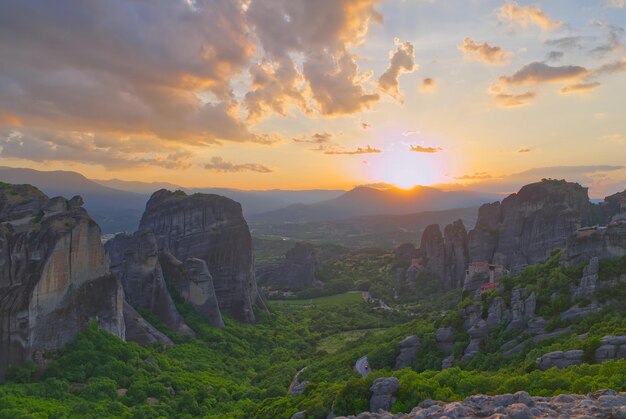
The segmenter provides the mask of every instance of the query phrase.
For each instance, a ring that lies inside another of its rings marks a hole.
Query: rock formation
[[[607,389],[594,392],[584,395],[561,394],[554,397],[531,397],[526,391],[520,391],[514,394],[505,394],[490,396],[480,394],[470,396],[459,402],[445,402],[429,400],[424,400],[408,413],[391,414],[387,412],[380,413],[370,409],[372,413],[362,413],[357,416],[349,416],[349,418],[370,419],[419,419],[442,418],[512,418],[516,419],[545,417],[546,418],[621,418],[626,417],[626,394]],[[338,417],[335,419],[345,419],[345,417]]]
[[[182,262],[177,259],[168,251],[164,251],[160,257],[161,266],[169,284],[175,289],[185,302],[191,305],[207,320],[214,326],[223,328],[224,324],[221,314],[211,275],[204,260],[193,258],[189,258]]]
[[[394,256],[397,262],[401,262],[405,264],[410,264],[413,259],[418,257],[418,251],[412,243],[403,243],[397,247],[394,251]]]
[[[461,220],[458,220],[453,223],[445,227],[443,236],[442,234],[439,225],[435,224],[428,226],[424,231],[421,238],[420,252],[424,257],[424,263],[425,269],[439,277],[445,288],[449,289],[461,287],[465,276],[465,272],[468,260],[468,251],[467,232]]]
[[[129,341],[135,342],[141,345],[149,345],[155,343],[160,343],[167,346],[174,345],[170,338],[158,330],[147,321],[129,304],[125,301],[124,306],[124,317],[126,333],[126,340]]]
[[[44,352],[58,350],[69,342],[92,321],[97,321],[99,327],[121,338],[125,337],[125,330],[123,313],[124,295],[120,283],[109,271],[109,265],[100,238],[100,229],[82,207],[82,199],[76,196],[69,201],[60,197],[50,199],[37,189],[29,185],[12,185],[1,183],[0,188],[0,379],[4,376],[7,367],[29,360],[39,360]]]
[[[168,251],[178,259],[183,261],[189,258],[197,258],[205,261],[212,277],[219,308],[241,321],[254,322],[253,305],[258,298],[254,273],[254,264],[250,231],[242,213],[241,204],[222,196],[207,194],[199,194],[188,195],[181,191],[171,192],[163,189],[154,193],[148,201],[139,228],[153,230],[160,251]]]
[[[399,388],[399,380],[395,377],[381,377],[374,380],[370,388],[372,395],[370,399],[370,411],[374,412],[378,412],[379,410],[388,411],[395,402],[393,395]]]
[[[574,266],[596,257],[601,258],[618,258],[626,256],[626,214],[619,214],[613,217],[613,221],[606,227],[599,226],[581,229],[572,234],[567,240],[567,244],[560,261],[563,266]]]
[[[555,367],[560,368],[564,368],[575,365],[579,365],[583,363],[583,358],[584,352],[581,350],[573,350],[569,351],[556,351],[545,354],[537,359],[536,362],[540,369],[545,370]]]
[[[597,284],[599,277],[599,260],[597,257],[593,257],[589,262],[589,263],[583,270],[583,274],[579,286],[572,287],[571,292],[571,297],[573,300],[579,297],[589,297],[593,295],[597,288]]]
[[[483,261],[500,264],[517,273],[527,265],[543,262],[554,249],[565,247],[568,237],[579,228],[591,224],[591,205],[588,198],[587,189],[575,183],[555,180],[545,180],[522,187],[519,192],[508,196],[500,203],[488,204],[481,207],[475,229],[469,233],[469,261]]]
[[[420,343],[420,339],[417,335],[412,335],[402,340],[399,344],[400,349],[399,353],[396,358],[394,370],[398,370],[403,368],[412,366],[416,360],[417,349],[418,351]]]
[[[448,354],[452,352],[454,340],[454,336],[453,332],[451,328],[440,328],[436,330],[435,335],[438,347],[443,353]]]
[[[132,306],[150,311],[171,329],[179,333],[195,336],[193,331],[188,327],[177,310],[167,288],[159,261],[155,236],[150,230],[142,230],[130,235],[123,233],[119,234],[104,244],[111,261],[111,272],[119,279],[123,286],[127,302]]]
[[[314,248],[310,243],[304,242],[297,242],[292,248],[287,251],[284,261],[278,263],[261,266],[256,269],[256,277],[259,284],[267,285],[275,289],[279,289],[298,290],[313,287],[322,287],[321,283],[316,277],[318,266]]]

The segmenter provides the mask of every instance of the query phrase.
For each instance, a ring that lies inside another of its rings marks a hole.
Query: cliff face
[[[303,289],[308,287],[321,286],[321,284],[316,277],[316,272],[318,268],[318,264],[313,246],[309,243],[303,242],[299,242],[287,251],[284,262],[277,263],[264,266],[257,269],[256,274],[259,284],[266,284],[274,288],[283,288],[293,290]]]
[[[123,286],[126,300],[131,306],[146,309],[153,313],[171,329],[183,334],[194,335],[193,331],[188,327],[177,310],[167,288],[158,256],[156,240],[153,233],[148,230],[141,230],[131,235],[124,233],[119,234],[105,243],[105,247],[111,262],[111,272],[119,279]]]
[[[600,258],[618,258],[626,256],[626,213],[615,215],[607,227],[594,227],[577,231],[571,235],[567,241],[567,245],[560,261],[563,266],[573,266],[591,259],[595,257]]]
[[[191,305],[214,326],[219,327],[223,327],[224,325],[216,295],[212,277],[204,260],[193,258],[189,258],[182,263],[167,251],[164,251],[160,256],[161,265],[168,282],[180,295],[187,303]]]
[[[492,204],[481,207],[476,227],[469,235],[469,245],[470,261],[485,261],[501,264],[514,271],[518,271],[527,265],[543,262],[554,249],[565,247],[567,238],[580,227],[591,224],[591,207],[586,189],[575,183],[553,180],[546,180],[525,186],[520,191],[505,198],[500,205]]]
[[[148,202],[140,224],[140,229],[149,229],[154,232],[159,251],[168,251],[179,260],[194,258],[204,260],[212,277],[220,310],[226,311],[241,321],[254,322],[255,318],[252,307],[258,297],[255,279],[251,235],[247,224],[243,216],[240,204],[223,196],[204,194],[187,195],[181,191],[171,192],[164,189],[154,193]]]
[[[69,201],[61,197],[49,199],[33,186],[0,184],[0,379],[4,374],[6,368],[30,359],[41,361],[44,352],[60,349],[86,327],[91,320],[96,320],[101,328],[121,338],[125,337],[125,330],[123,314],[124,296],[121,285],[109,272],[109,266],[100,238],[100,229],[82,207],[82,198],[76,197]]]
[[[444,228],[444,234],[442,235],[439,225],[436,224],[428,226],[423,232],[421,240],[420,251],[425,258],[425,268],[430,272],[438,276],[446,288],[450,289],[462,286],[466,268],[468,255],[467,238],[467,232],[461,220],[458,220]]]

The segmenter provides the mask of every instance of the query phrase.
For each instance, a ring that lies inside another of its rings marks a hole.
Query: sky
[[[0,0],[0,165],[45,170],[75,170],[91,178],[170,182],[189,187],[229,187],[243,189],[274,189],[349,188],[358,184],[433,185],[447,189],[471,189],[505,193],[543,177],[565,178],[588,186],[596,198],[626,188],[626,9],[624,0],[546,0],[539,2],[475,0],[73,0]]]

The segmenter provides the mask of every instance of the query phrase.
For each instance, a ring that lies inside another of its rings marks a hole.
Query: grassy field
[[[269,301],[269,305],[288,305],[311,306],[317,306],[321,307],[330,306],[344,306],[347,304],[356,304],[364,302],[361,292],[357,291],[353,291],[345,293],[329,296],[310,299],[297,299],[279,300]]]
[[[364,329],[341,332],[327,337],[321,340],[318,345],[318,350],[326,352],[330,354],[334,353],[343,348],[351,343],[353,343],[366,336],[370,337],[379,335],[387,329],[385,328],[376,328],[372,329]]]

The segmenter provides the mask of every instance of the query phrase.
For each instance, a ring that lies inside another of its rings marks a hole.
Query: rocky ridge
[[[610,418],[626,418],[626,393],[618,393],[613,390],[601,390],[584,395],[564,394],[552,397],[531,397],[528,393],[521,391],[514,394],[503,394],[494,396],[482,395],[473,395],[459,402],[452,402],[448,403],[439,401],[425,400],[408,413],[391,414],[382,410],[361,413],[347,418],[368,419],[402,419],[459,418],[513,418],[518,419],[538,417],[565,418],[580,418],[587,417]]]
[[[319,288],[323,286],[316,276],[318,265],[314,247],[310,243],[304,242],[296,242],[293,247],[286,252],[284,260],[280,262],[257,267],[256,272],[257,283],[260,285],[266,285],[274,289],[278,289],[299,290],[305,288],[315,287]]]
[[[68,343],[92,321],[97,321],[99,327],[123,339],[125,335],[124,312],[124,294],[121,284],[109,271],[109,263],[100,239],[100,229],[83,207],[82,197],[76,196],[70,200],[61,197],[49,198],[35,187],[28,185],[10,185],[2,183],[0,187],[0,379],[8,367],[30,360],[44,363],[43,353],[60,349]]]

